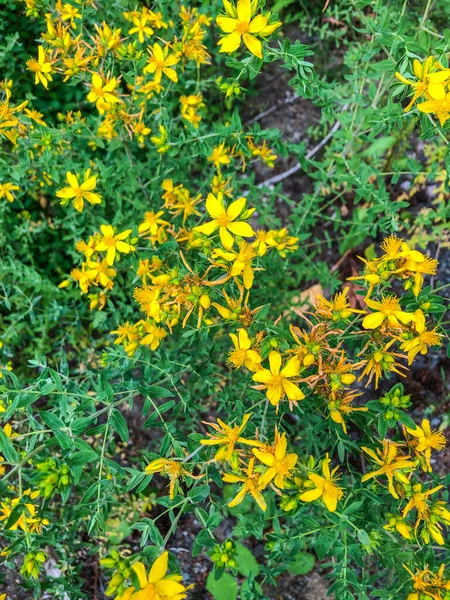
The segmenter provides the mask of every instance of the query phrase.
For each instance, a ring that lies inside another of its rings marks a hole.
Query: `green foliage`
[[[152,244],[139,232],[145,213],[162,208],[163,182],[170,179],[202,198],[200,219],[208,220],[203,203],[215,175],[224,175],[236,198],[244,195],[256,212],[248,217],[254,230],[286,230],[297,241],[292,253],[279,248],[257,257],[251,307],[260,307],[246,326],[253,341],[260,331],[262,360],[273,350],[290,350],[289,324],[306,323],[297,314],[310,308],[308,291],[316,285],[327,297],[340,290],[345,277],[356,275],[354,263],[341,261],[363,254],[368,261],[374,258],[373,244],[394,233],[411,240],[411,245],[447,251],[450,220],[448,126],[417,110],[403,112],[409,90],[395,78],[395,71],[411,77],[411,61],[433,55],[447,68],[450,41],[448,2],[331,1],[323,15],[321,4],[283,0],[264,6],[286,23],[265,45],[262,59],[243,48],[228,56],[217,52],[218,27],[210,26],[204,41],[211,61],[178,69],[179,87],[165,79],[162,95],[145,99],[145,123],[153,131],[141,141],[129,127],[141,114],[138,100],[110,136],[102,130],[106,119],[88,99],[93,72],[108,77],[119,71],[121,95],[132,98],[131,88],[146,64],[149,41],[100,57],[65,81],[60,71],[46,90],[25,67],[46,33],[46,10],[56,19],[54,1],[37,1],[37,15],[24,16],[31,2],[9,2],[0,21],[0,68],[5,81],[12,79],[11,106],[28,101],[28,108],[42,113],[45,125],[23,114],[18,140],[0,137],[0,182],[18,185],[13,203],[0,196],[0,405],[1,543],[0,597],[7,580],[5,572],[21,573],[22,588],[32,597],[84,599],[97,594],[88,565],[103,560],[109,582],[120,572],[121,584],[109,596],[139,582],[130,565],[139,559],[149,567],[165,548],[180,546],[179,531],[187,532],[185,549],[208,564],[206,588],[216,600],[266,600],[286,573],[300,577],[323,567],[336,600],[406,599],[412,583],[405,568],[437,570],[449,557],[448,544],[406,543],[397,531],[386,531],[386,513],[398,506],[387,490],[372,481],[360,483],[368,459],[360,452],[363,444],[373,447],[382,439],[403,440],[403,428],[416,428],[409,409],[421,410],[393,376],[378,393],[370,386],[366,412],[352,414],[349,435],[316,404],[301,403],[291,411],[286,401],[275,411],[247,373],[231,368],[229,333],[236,333],[242,314],[222,321],[212,309],[196,328],[197,313],[181,328],[181,320],[154,351],[142,344],[127,354],[110,332],[143,318],[132,292],[143,281],[137,273],[139,260],[161,259],[173,270],[173,279],[189,276],[184,253],[192,250],[173,235]],[[244,437],[263,439],[277,426],[301,457],[301,482],[290,480],[283,494],[268,486],[264,513],[249,494],[238,506],[229,507],[239,484],[222,482],[221,463],[199,443],[217,417],[234,424],[252,412]],[[104,309],[79,290],[72,270],[81,269],[83,257],[77,246],[108,224],[129,234],[136,252],[122,253]],[[292,492],[314,469],[318,474],[326,454],[343,466],[345,495],[336,513],[321,504],[301,502]],[[121,28],[125,38],[131,25],[122,12],[136,10],[135,2],[73,2],[83,13],[76,30],[94,47],[95,24]],[[82,213],[61,204],[55,193],[67,185],[66,172],[82,174],[90,167],[98,177],[99,206],[86,203]],[[403,311],[423,310],[445,338],[446,299],[437,294],[448,285],[435,279],[416,296],[402,289]],[[274,128],[263,128],[264,117],[253,113],[266,81],[275,89],[281,84],[300,99],[295,119],[287,123],[287,100],[274,94],[264,111],[276,118]],[[198,129],[180,115],[180,95],[201,93],[205,103]],[[162,457],[187,469],[171,490],[164,472],[147,468]],[[177,42],[183,33],[179,6],[167,1],[156,3],[165,20],[177,22]],[[213,260],[208,244],[194,251],[193,276],[200,277]],[[252,150],[251,143],[270,148],[278,157],[274,170]],[[430,487],[442,485],[442,500],[447,502],[450,475],[430,473]],[[198,12],[214,19],[223,8],[214,0],[198,3]],[[223,143],[232,162],[215,168],[210,156]],[[343,336],[348,355],[363,352],[357,335]],[[167,133],[167,149],[162,153],[151,139],[163,126]],[[226,308],[226,295],[210,286],[212,301]],[[226,292],[235,300],[244,289],[233,280]],[[447,397],[433,399],[439,422]],[[361,308],[361,288],[353,288],[352,307]],[[2,83],[0,102],[6,102],[9,85]],[[162,28],[150,43],[166,38]],[[172,556],[169,572],[178,570]]]

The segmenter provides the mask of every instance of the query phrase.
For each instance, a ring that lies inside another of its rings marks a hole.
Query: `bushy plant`
[[[344,6],[333,0],[320,7],[284,2],[209,0],[190,6],[171,2],[23,0],[10,3],[2,14],[0,106],[1,313],[0,458],[1,599],[16,597],[8,573],[19,572],[21,589],[34,598],[113,597],[117,600],[181,600],[205,589],[218,600],[275,598],[277,584],[286,572],[299,576],[321,568],[336,599],[448,600],[450,593],[447,532],[449,474],[435,464],[445,445],[444,397],[438,399],[437,417],[419,405],[403,380],[413,364],[430,364],[447,340],[445,283],[438,264],[448,246],[448,128],[450,101],[448,6],[439,11],[432,3],[351,0]],[[269,68],[289,72],[287,86],[320,114],[300,144],[286,139],[279,128],[265,129],[259,125],[265,114],[284,111],[282,104],[250,118],[249,106]],[[184,570],[171,544],[181,530],[189,534],[183,550],[207,562],[202,584]],[[284,188],[282,183],[303,170],[309,182],[301,192]],[[432,183],[430,204],[415,209],[416,196]],[[294,25],[309,38],[291,42],[287,32]]]

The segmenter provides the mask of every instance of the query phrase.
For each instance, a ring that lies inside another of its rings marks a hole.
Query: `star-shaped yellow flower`
[[[84,205],[84,200],[92,204],[100,204],[102,198],[100,194],[93,193],[97,183],[97,175],[91,175],[91,170],[87,169],[84,175],[84,181],[79,183],[77,176],[70,172],[66,172],[66,178],[69,186],[57,191],[56,196],[61,199],[61,205],[66,206],[72,198],[73,200],[73,206],[78,212],[82,212]]]
[[[335,474],[339,468],[337,467],[331,471],[329,467],[331,460],[327,454],[322,466],[322,476],[315,473],[311,473],[307,476],[309,480],[315,487],[305,492],[300,495],[300,500],[306,502],[311,502],[321,498],[330,512],[336,511],[337,503],[343,496],[343,490],[335,483],[338,478]]]
[[[290,478],[298,458],[296,453],[287,454],[287,442],[286,435],[284,432],[280,438],[279,434],[275,445],[272,451],[255,448],[253,450],[254,455],[264,464],[269,467],[260,478],[259,482],[261,489],[264,489],[272,480],[277,488],[281,489],[285,489],[285,480]]]
[[[247,222],[235,220],[245,211],[246,200],[243,196],[231,203],[229,207],[225,207],[223,200],[223,194],[220,193],[216,198],[213,194],[209,194],[206,200],[206,209],[212,220],[202,225],[195,227],[194,230],[207,236],[209,236],[218,229],[223,248],[230,251],[234,243],[234,239],[231,234],[237,235],[243,237],[251,237],[255,234],[252,228]]]
[[[253,374],[253,380],[263,385],[255,387],[258,389],[267,389],[266,395],[271,404],[278,405],[281,399],[286,395],[290,402],[297,402],[305,397],[304,393],[293,383],[289,379],[299,376],[300,362],[297,357],[291,357],[282,369],[282,358],[280,353],[272,350],[269,355],[269,369],[262,369]]]

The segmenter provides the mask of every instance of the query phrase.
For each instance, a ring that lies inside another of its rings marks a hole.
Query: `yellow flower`
[[[180,583],[183,577],[176,575],[167,575],[168,565],[168,552],[164,551],[154,562],[147,576],[145,567],[143,563],[139,562],[134,563],[131,567],[135,573],[139,582],[140,589],[137,592],[134,587],[127,588],[124,593],[116,597],[116,599],[123,600],[183,600],[186,596],[187,591],[191,586],[186,587]]]
[[[76,175],[69,172],[66,173],[66,177],[69,187],[63,188],[56,192],[56,196],[62,199],[61,204],[62,206],[66,206],[72,198],[73,200],[73,206],[78,212],[82,212],[84,205],[84,200],[92,204],[100,204],[102,199],[101,195],[91,192],[95,189],[97,182],[97,175],[91,175],[91,169],[86,169],[84,176],[84,181],[80,184]]]
[[[242,328],[238,330],[238,335],[231,333],[230,335],[235,349],[229,353],[227,361],[236,369],[244,366],[251,371],[257,371],[262,360],[257,351],[251,349],[251,342],[249,338],[248,333],[245,329]]]
[[[154,73],[154,82],[159,83],[161,80],[163,74],[175,83],[178,81],[178,76],[176,72],[172,67],[179,62],[179,58],[174,54],[169,54],[168,45],[163,48],[156,42],[153,46],[148,48],[149,56],[147,63],[143,70],[144,73]]]
[[[241,437],[241,434],[245,428],[252,414],[245,414],[241,425],[235,425],[232,427],[224,423],[221,419],[217,418],[217,424],[213,423],[203,422],[218,433],[208,433],[209,438],[200,440],[201,445],[221,445],[214,458],[218,461],[230,461],[234,451],[236,443],[241,443],[247,445],[260,446],[264,445],[256,440],[251,440]]]
[[[410,313],[404,312],[401,308],[399,298],[393,295],[391,296],[384,296],[380,302],[366,298],[366,302],[367,306],[375,311],[364,318],[362,325],[365,329],[375,329],[381,326],[383,322],[387,319],[390,325],[394,327],[401,327],[402,324],[407,324],[416,319],[415,315]]]
[[[422,484],[417,484],[413,486],[412,495],[407,504],[403,510],[402,517],[405,518],[411,510],[417,510],[419,518],[422,519],[427,518],[429,512],[428,507],[427,498],[434,493],[442,488],[444,486],[439,485],[429,490],[422,491]]]
[[[159,346],[162,340],[168,335],[166,330],[156,325],[147,321],[143,323],[144,330],[147,334],[140,341],[140,345],[148,345],[152,351],[156,350]]]
[[[129,35],[136,33],[138,34],[139,43],[144,44],[146,37],[151,36],[155,31],[147,24],[148,20],[148,15],[145,13],[143,13],[133,18],[133,25],[135,26],[128,31]]]
[[[412,338],[405,341],[400,345],[400,349],[408,354],[408,364],[412,363],[419,352],[423,355],[427,354],[428,350],[428,346],[439,346],[442,344],[441,339],[442,336],[438,333],[436,328],[430,331],[426,330],[426,323],[424,313],[420,309],[415,311],[415,321],[413,333],[414,335]]]
[[[117,274],[114,268],[109,265],[105,259],[99,261],[94,261],[88,260],[86,263],[86,268],[84,272],[85,276],[90,280],[108,289],[112,289],[113,285],[112,278],[114,278]]]
[[[258,256],[262,257],[266,254],[268,247],[275,245],[270,243],[273,239],[273,231],[267,231],[262,229],[255,232],[256,239],[252,244],[257,250]]]
[[[381,468],[365,474],[360,481],[364,482],[380,475],[385,475],[388,480],[388,487],[389,491],[394,498],[400,498],[394,488],[394,478],[406,485],[409,485],[409,480],[403,472],[405,470],[409,472],[415,468],[415,464],[410,460],[410,456],[402,455],[398,456],[399,447],[397,443],[387,440],[382,440],[382,450],[378,449],[376,452],[366,447],[362,447],[362,450],[368,454]]]
[[[422,63],[416,59],[413,62],[413,69],[414,75],[417,77],[417,81],[412,81],[406,78],[398,72],[395,74],[398,80],[404,84],[412,87],[414,91],[413,97],[408,105],[404,110],[404,112],[408,112],[412,107],[416,100],[421,96],[425,96],[426,93],[434,90],[434,85],[442,82],[438,80],[443,77],[443,81],[449,77],[445,72],[430,74],[430,70],[439,65],[439,63],[434,63],[434,57],[430,56]],[[432,78],[437,76],[437,81],[433,81]]]
[[[244,286],[248,290],[252,287],[254,279],[254,274],[252,266],[252,262],[256,255],[255,249],[249,244],[245,242],[240,242],[238,251],[228,251],[218,248],[212,251],[212,256],[215,258],[220,258],[226,261],[233,263],[230,269],[227,278],[232,277],[239,277],[242,273]],[[224,265],[217,263],[219,267]]]
[[[335,474],[339,467],[334,468],[331,472],[329,467],[331,460],[327,454],[325,459],[322,464],[322,476],[311,472],[308,476],[309,481],[314,485],[314,489],[308,490],[300,495],[300,500],[306,502],[311,502],[321,498],[329,511],[332,512],[336,511],[337,503],[343,496],[343,490],[335,482],[339,479]]]
[[[92,76],[92,81],[91,90],[87,96],[87,100],[92,103],[95,103],[100,114],[102,114],[106,111],[110,110],[113,104],[122,102],[122,100],[118,97],[116,92],[117,82],[116,78],[114,77],[104,83],[102,78],[99,74],[95,73]]]
[[[396,531],[406,539],[411,540],[413,539],[413,530],[412,526],[408,523],[399,515],[393,515],[388,513],[388,520],[387,524],[382,527],[389,531]]]
[[[32,58],[27,61],[27,68],[31,71],[35,73],[35,82],[36,86],[39,82],[48,90],[48,82],[52,80],[52,64],[47,58],[43,47],[39,45],[38,50],[38,60]]]
[[[416,425],[416,429],[405,428],[410,435],[417,439],[416,443],[411,444],[416,455],[420,458],[424,457],[425,465],[424,471],[432,472],[432,470],[430,462],[432,450],[442,450],[446,445],[446,438],[442,432],[431,430],[430,421],[427,419],[423,419],[420,427]]]
[[[181,115],[183,119],[189,122],[197,129],[202,118],[197,111],[200,109],[205,107],[205,103],[203,101],[203,97],[201,93],[199,93],[192,95],[183,95],[180,97],[181,111]]]
[[[32,120],[41,125],[47,127],[47,125],[43,119],[42,118],[44,115],[36,110],[32,110],[25,108],[24,111],[26,115],[27,116]]]
[[[143,144],[145,140],[145,136],[147,136],[151,133],[151,129],[145,125],[146,124],[142,121],[137,121],[132,124],[131,127],[135,136],[137,140],[140,144]]]
[[[159,127],[160,136],[152,136],[150,139],[151,141],[157,148],[158,153],[162,154],[168,151],[170,146],[168,142],[168,133],[166,129],[162,124]]]
[[[242,197],[232,202],[228,208],[224,206],[222,193],[216,197],[210,193],[206,200],[206,210],[213,220],[194,228],[194,230],[207,236],[209,236],[218,229],[220,238],[223,246],[226,250],[231,250],[235,240],[231,234],[243,237],[252,237],[254,232],[250,225],[244,221],[235,221],[245,210],[246,204],[246,199]]]
[[[12,183],[6,182],[7,183],[0,184],[0,199],[5,198],[11,203],[15,200],[15,196],[12,192],[16,191],[20,189],[19,186],[16,185]]]
[[[208,161],[213,162],[216,168],[220,170],[221,165],[230,164],[229,148],[225,146],[225,142],[222,142],[220,145],[214,148],[211,154],[208,158]]]
[[[446,92],[442,86],[443,96],[441,91],[429,91],[429,95],[431,96],[431,99],[417,105],[419,111],[428,114],[433,113],[439,120],[442,127],[450,117],[450,92]]]
[[[144,221],[140,224],[138,228],[139,234],[144,234],[148,232],[152,235],[156,235],[159,227],[162,226],[168,226],[170,223],[160,218],[165,213],[162,211],[155,212],[151,211],[147,211],[144,216]]]
[[[113,265],[117,253],[129,253],[135,248],[124,240],[131,234],[132,230],[130,229],[124,231],[118,234],[115,234],[115,228],[110,225],[101,225],[100,228],[103,235],[100,239],[96,246],[96,251],[107,251],[106,260],[108,265]]]
[[[158,458],[149,463],[145,468],[145,472],[148,474],[161,473],[161,475],[168,476],[170,480],[169,495],[172,500],[175,497],[178,480],[185,472],[182,466],[181,461],[177,461],[164,458]]]
[[[300,240],[296,237],[288,235],[288,230],[285,228],[278,230],[271,230],[267,243],[269,246],[274,247],[282,258],[286,258],[288,252],[293,252],[298,249],[298,242]]]
[[[347,297],[350,288],[346,287],[342,292],[336,294],[332,300],[330,301],[319,295],[316,298],[315,304],[316,308],[316,314],[322,317],[333,321],[346,320],[353,314],[365,314],[365,310],[352,309]]]
[[[427,564],[424,570],[419,570],[414,574],[403,563],[403,566],[409,573],[413,581],[413,587],[419,593],[413,593],[408,596],[407,600],[443,600],[443,596],[440,591],[439,588],[446,590],[450,589],[450,580],[445,580],[444,575],[445,563],[442,563],[437,574],[429,570]]]
[[[217,24],[223,32],[228,34],[219,41],[220,52],[225,53],[232,53],[237,50],[243,41],[245,45],[251,53],[259,58],[262,58],[262,46],[261,41],[256,38],[254,34],[261,35],[267,24],[267,18],[261,14],[252,18],[252,4],[251,0],[238,0],[236,8],[228,1],[224,0],[224,4],[227,16],[218,16],[216,20]]]
[[[396,339],[392,338],[385,346],[380,349],[372,351],[368,358],[362,361],[362,365],[366,364],[362,373],[358,379],[360,382],[366,375],[368,378],[365,388],[369,386],[373,378],[375,377],[375,389],[378,389],[379,380],[382,375],[387,373],[394,372],[405,378],[405,374],[399,369],[403,369],[407,370],[407,367],[396,361],[396,358],[406,358],[406,356],[389,350],[391,346],[395,343]]]
[[[344,433],[347,433],[347,428],[344,417],[353,412],[365,412],[369,409],[366,407],[353,407],[351,404],[355,397],[362,393],[351,392],[347,395],[336,394],[332,391],[331,399],[328,403],[328,408],[330,412],[330,417],[334,422],[339,424],[342,426]],[[344,374],[343,378],[350,377],[342,382],[346,381],[351,382],[351,374]]]
[[[260,478],[259,483],[261,489],[263,489],[273,480],[276,487],[283,490],[285,487],[285,480],[290,478],[293,470],[299,457],[295,453],[287,454],[287,443],[286,434],[282,433],[281,438],[278,434],[275,446],[272,451],[255,448],[253,450],[254,455],[258,458],[258,460],[269,467]]]
[[[253,380],[264,385],[257,386],[257,389],[267,389],[266,396],[272,405],[278,405],[281,399],[286,395],[289,401],[293,403],[302,400],[305,396],[301,390],[288,379],[299,376],[300,367],[300,363],[297,357],[290,358],[282,370],[282,358],[280,353],[272,350],[269,354],[269,361],[270,369],[262,369],[256,372],[252,377]]]
[[[423,286],[424,280],[424,274],[428,275],[432,275],[436,274],[437,266],[439,264],[437,260],[426,256],[419,252],[414,250],[411,253],[402,269],[405,273],[410,272],[413,279],[412,291],[417,298]]]
[[[244,475],[226,474],[221,478],[227,483],[235,483],[242,482],[243,485],[235,498],[228,503],[229,508],[239,505],[244,499],[247,493],[251,495],[257,503],[261,510],[265,511],[267,507],[266,502],[261,492],[260,479],[261,476],[257,473],[254,473],[254,466],[255,458],[250,458],[248,466],[244,471]]]
[[[76,28],[74,21],[75,18],[82,18],[82,14],[78,10],[78,8],[66,2],[61,8],[61,13],[60,15],[62,20],[67,20],[71,22],[72,28]]]
[[[268,145],[265,139],[260,147],[256,145],[251,137],[248,137],[247,140],[250,152],[252,156],[259,156],[264,163],[271,168],[274,168],[274,163],[277,158],[277,156],[270,147],[266,146]]]

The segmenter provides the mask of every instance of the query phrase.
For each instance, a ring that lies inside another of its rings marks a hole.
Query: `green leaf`
[[[388,136],[379,138],[372,143],[368,148],[361,153],[361,156],[366,157],[377,157],[381,156],[395,143],[397,138],[393,136]]]
[[[90,451],[85,450],[74,453],[70,458],[69,461],[71,465],[76,466],[81,466],[93,462],[98,462],[99,458],[98,454],[93,450]]]
[[[49,412],[41,412],[40,414],[41,418],[44,422],[52,431],[66,428],[63,421],[53,413]]]
[[[172,392],[166,388],[156,385],[152,385],[147,388],[147,394],[151,397],[155,399],[160,398],[165,398],[174,396],[173,392]]]
[[[207,580],[206,587],[215,600],[236,600],[238,596],[238,585],[236,579],[224,571],[218,579],[215,579],[214,570],[209,573]]]
[[[414,421],[407,413],[403,412],[402,412],[399,419],[402,424],[410,429],[414,430],[418,427]]]
[[[116,408],[112,411],[110,419],[111,425],[114,431],[117,432],[120,438],[124,442],[128,442],[129,438],[129,432],[127,423],[124,417],[120,411]]]
[[[6,460],[12,463],[16,463],[19,462],[19,456],[2,427],[0,427],[0,453],[4,456]]]
[[[11,511],[11,512],[4,526],[4,529],[7,530],[14,526],[14,524],[18,521],[22,514],[24,510],[24,509],[23,505],[19,504]]]
[[[315,557],[311,554],[307,552],[300,552],[297,556],[288,563],[288,570],[292,573],[296,575],[304,575],[311,571],[314,567],[315,563]]]
[[[256,559],[250,550],[241,543],[236,543],[236,549],[235,558],[238,564],[238,569],[241,574],[247,577],[251,574],[255,577],[259,574],[259,565]]]
[[[75,436],[79,435],[85,431],[92,423],[94,419],[94,417],[81,417],[83,418],[76,419],[71,425],[71,429],[73,433]]]
[[[358,538],[362,545],[366,546],[370,546],[371,544],[371,540],[368,534],[364,529],[360,529],[359,531],[358,529]]]
[[[200,502],[206,499],[209,495],[210,491],[210,487],[207,483],[193,488],[189,490],[187,496],[192,503]]]

